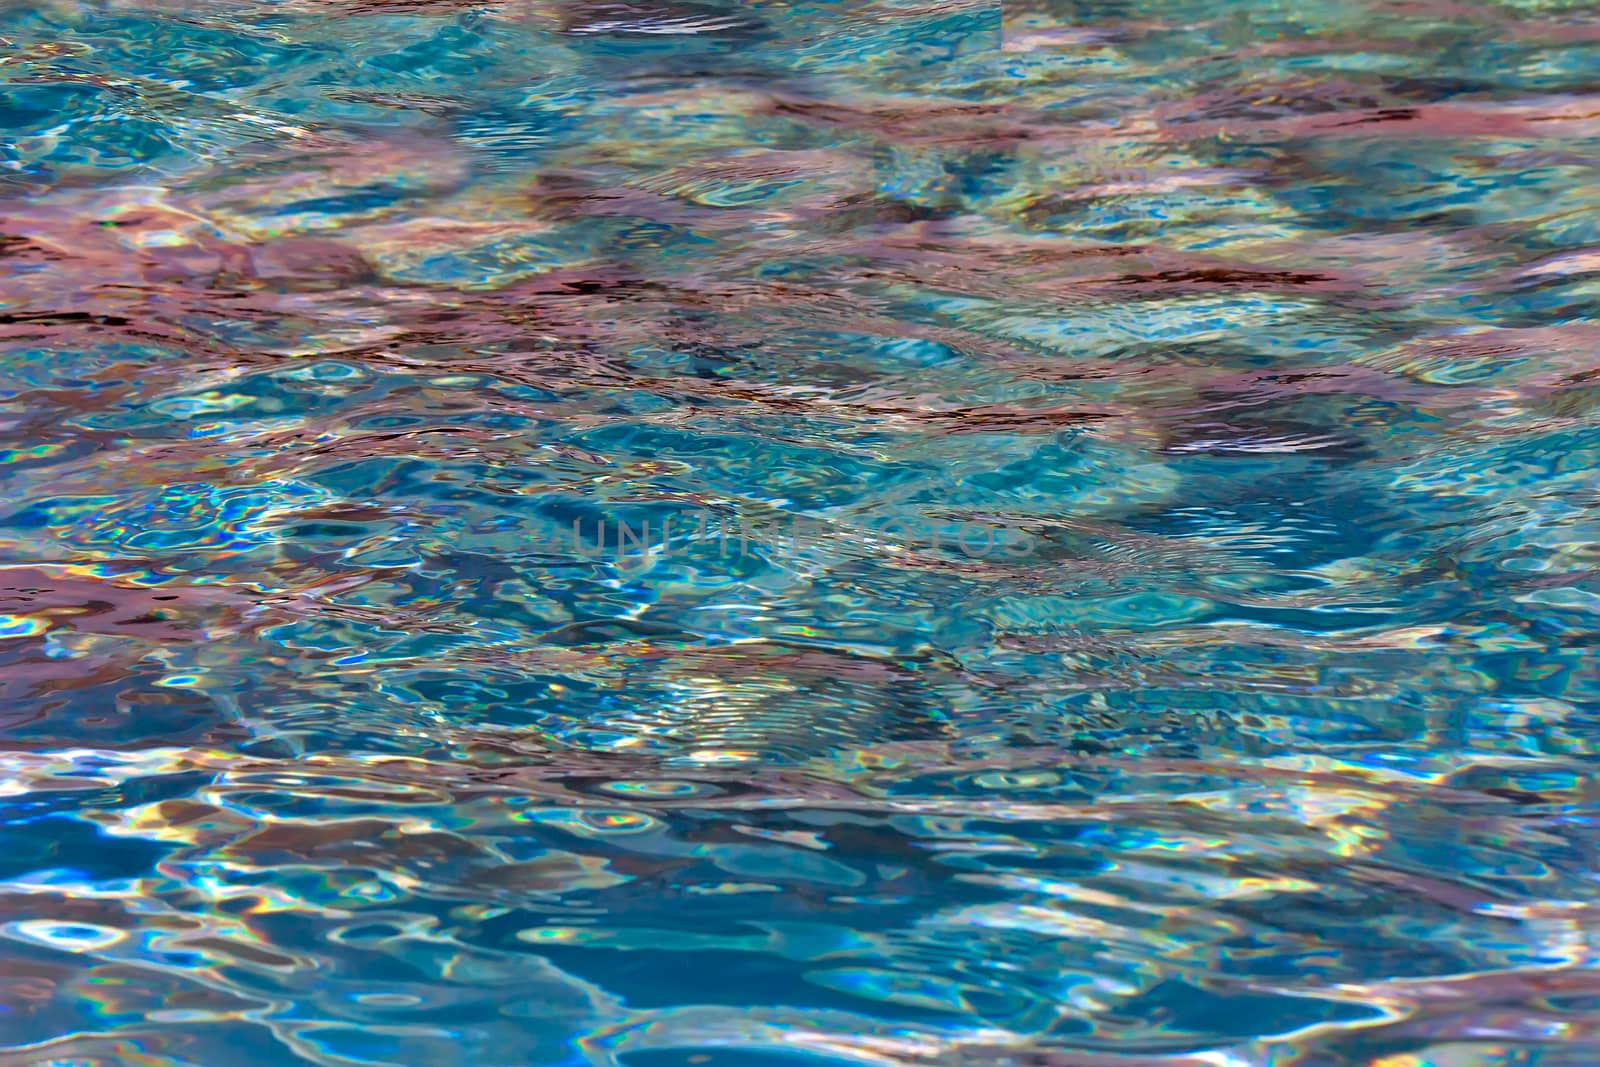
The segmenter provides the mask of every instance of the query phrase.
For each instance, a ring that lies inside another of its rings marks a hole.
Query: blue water
[[[1333,0],[1307,4],[860,2],[316,0],[53,0],[0,7],[0,1065],[539,1067],[1586,1067],[1600,1060],[1600,796],[1592,777],[1600,729],[1600,21],[1590,3]]]

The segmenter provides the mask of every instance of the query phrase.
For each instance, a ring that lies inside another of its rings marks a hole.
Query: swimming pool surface
[[[1555,0],[1110,0],[754,2],[715,0],[33,0],[0,7],[0,1067],[1594,1067],[1600,1040],[1600,8]]]

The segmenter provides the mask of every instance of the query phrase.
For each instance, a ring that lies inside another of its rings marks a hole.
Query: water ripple
[[[1580,3],[1328,0],[1307,6],[873,0],[818,6],[678,0],[232,0],[200,9],[156,0],[0,5],[0,698],[0,1063],[883,1067],[1392,1067],[1592,1064],[1597,1040],[1594,746],[1600,737],[1600,452],[1595,313],[1598,20]]]

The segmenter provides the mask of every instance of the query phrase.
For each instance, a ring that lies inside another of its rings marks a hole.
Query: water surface
[[[1590,4],[1413,0],[1259,3],[854,0],[850,3],[51,0],[0,8],[0,1063],[22,1065],[533,1067],[1471,1067],[1592,1064],[1600,1054],[1594,759],[1600,734],[1600,20]]]

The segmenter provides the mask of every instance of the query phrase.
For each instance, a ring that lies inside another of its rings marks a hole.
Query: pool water
[[[1600,170],[1600,13],[1561,0],[1325,0],[1294,5],[1170,0],[845,0],[813,4],[711,0],[41,0],[0,4],[0,1055],[3,1065],[537,1067],[1479,1067],[1600,1063]]]

